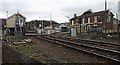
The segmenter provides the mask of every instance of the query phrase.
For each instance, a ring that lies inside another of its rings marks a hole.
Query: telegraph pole
[[[52,27],[52,13],[50,13],[50,27]]]
[[[105,0],[105,4],[104,5],[106,14],[107,12],[107,1]],[[105,34],[106,34],[107,30],[106,31],[106,27],[107,26],[103,26]],[[107,15],[105,18],[105,22],[107,22]],[[106,23],[104,24],[106,25]]]
[[[119,27],[118,23],[119,25],[118,16],[116,12],[117,24],[117,32],[120,37],[119,28]]]
[[[6,20],[8,17],[8,11],[6,11]]]
[[[5,34],[9,36],[10,34],[8,27],[7,29],[7,24],[6,26],[6,33]],[[8,15],[8,11],[6,11],[6,20],[7,22]]]
[[[107,1],[105,0],[105,12],[107,9]]]
[[[42,33],[44,32],[43,29],[43,17],[41,17],[41,23],[42,31],[41,29]]]
[[[42,19],[42,31],[43,29],[43,17]]]
[[[118,27],[118,17],[117,13],[116,13],[117,25],[117,34],[119,32]]]
[[[52,35],[52,28],[53,30],[52,23],[52,13],[50,13],[50,21],[51,33]]]

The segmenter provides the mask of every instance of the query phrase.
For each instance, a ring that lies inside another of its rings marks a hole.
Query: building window
[[[109,10],[108,12],[108,22],[112,21],[111,20],[111,14]]]
[[[19,24],[19,19],[17,19],[16,22],[16,24]]]
[[[19,26],[23,26],[23,19],[19,19]]]
[[[23,19],[20,19],[20,23],[23,23],[22,20]]]
[[[74,25],[74,21],[72,19],[72,25]]]
[[[97,23],[97,16],[94,17],[94,22]]]
[[[83,25],[85,22],[85,18],[83,18],[82,21]]]
[[[79,19],[76,19],[76,22],[79,23]]]
[[[88,19],[88,23],[90,23],[90,16]]]
[[[108,21],[109,23],[111,20],[111,16],[109,16]]]
[[[90,31],[91,26],[89,24],[87,27],[87,31]]]

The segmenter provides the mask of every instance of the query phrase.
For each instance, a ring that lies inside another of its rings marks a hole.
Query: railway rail
[[[79,43],[77,42],[71,41],[60,39],[50,36],[39,36],[41,37],[36,37],[40,39],[41,39],[54,43],[64,46],[74,49],[85,52],[98,56],[111,60],[115,62],[119,62],[120,64],[120,57],[119,59],[120,53],[120,52],[115,50],[106,49],[102,48],[89,45],[84,43],[83,45],[83,42]],[[82,44],[81,45],[81,43],[82,43]]]
[[[54,36],[49,36],[49,37],[58,38],[58,39],[63,39],[63,40],[66,40],[71,42],[77,42],[78,43],[80,42],[81,44],[85,44],[90,46],[99,47],[101,48],[107,49],[112,51],[120,52],[120,44],[117,43],[111,43],[111,42],[103,42],[104,41],[88,40],[88,39],[82,39],[83,38],[59,37],[59,38]],[[82,42],[82,43],[81,42]]]

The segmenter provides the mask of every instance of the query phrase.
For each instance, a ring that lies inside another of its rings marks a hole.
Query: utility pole
[[[119,30],[118,29],[118,17],[117,13],[116,13],[117,25],[117,34]]]
[[[66,16],[69,20],[70,20],[70,17]]]
[[[8,17],[8,11],[6,11],[6,20]]]
[[[7,35],[10,35],[9,29],[7,28],[7,24],[6,26],[6,32],[3,32]],[[6,11],[6,20],[7,22],[8,15],[8,11]]]
[[[107,1],[105,0],[105,12],[107,9]]]
[[[42,21],[41,19],[42,25],[42,34],[44,32],[43,29],[43,17],[41,17]]]
[[[52,27],[52,13],[50,13],[50,27]]]
[[[119,40],[120,33],[119,32],[119,28],[118,23],[119,25],[118,16],[116,12],[117,24],[117,33],[118,35],[117,40]]]
[[[50,13],[50,21],[51,33],[52,35],[52,28],[53,30],[52,23],[52,13]]]
[[[43,17],[42,19],[42,31],[43,29]]]
[[[68,28],[69,32],[67,33],[71,34],[71,26],[70,17],[68,16],[65,17],[68,18],[68,22],[69,20],[68,25],[69,27]]]
[[[68,25],[70,26],[70,17],[68,16],[65,17],[68,18],[69,24]],[[69,28],[70,28],[71,27],[69,27]]]
[[[119,25],[118,16],[116,12],[117,24],[117,32],[119,35],[120,37],[119,29]]]
[[[105,11],[107,14],[107,1],[105,0],[104,9],[105,7]],[[107,30],[106,31],[106,27],[107,26],[103,26],[105,34],[106,34]],[[107,17],[106,15],[105,20],[105,25],[106,25],[108,15]]]
[[[43,29],[43,17],[38,17],[41,18],[41,25],[38,27],[42,27],[40,28]]]

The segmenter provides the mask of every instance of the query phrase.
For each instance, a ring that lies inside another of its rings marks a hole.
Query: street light
[[[38,17],[41,18],[42,24],[41,22],[40,28],[41,26],[43,30],[43,17]]]
[[[66,16],[69,20],[70,20],[70,17]]]
[[[41,27],[42,27],[42,31],[41,29],[42,33],[45,32],[43,30],[43,17],[38,17],[41,18],[42,23],[40,23],[42,24],[38,26]]]
[[[50,13],[50,26],[52,30],[52,13]]]
[[[51,33],[52,35],[52,28],[53,30],[52,21],[52,13],[50,13],[50,21]]]
[[[65,17],[69,19],[67,20],[70,20],[70,17],[68,16]],[[70,28],[70,27],[69,26],[69,28]]]

